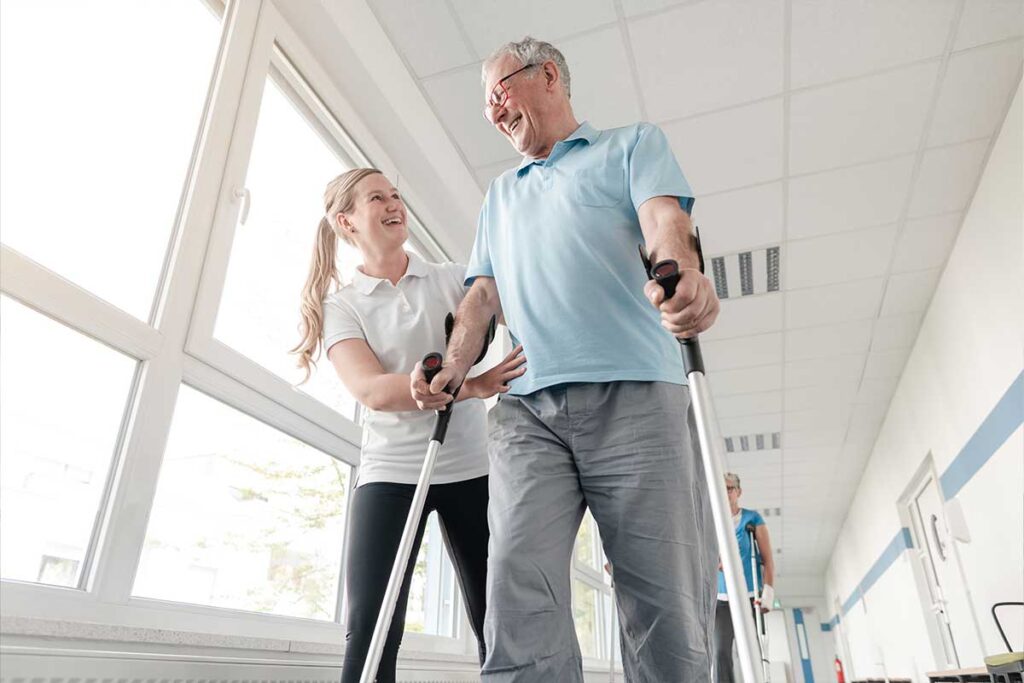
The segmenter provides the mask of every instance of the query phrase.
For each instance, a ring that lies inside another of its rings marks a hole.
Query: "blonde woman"
[[[408,236],[406,209],[396,189],[379,170],[364,167],[343,173],[328,184],[324,198],[325,218],[320,221],[310,272],[302,297],[303,341],[293,350],[308,373],[323,350],[346,388],[366,408],[361,459],[349,520],[349,537],[345,576],[348,608],[342,683],[359,680],[433,425],[433,409],[444,409],[453,397],[444,392],[421,410],[409,394],[410,374],[425,354],[445,349],[444,317],[456,310],[464,294],[464,265],[428,263],[402,248]],[[482,663],[488,530],[486,518],[488,499],[487,425],[483,399],[508,390],[507,382],[525,373],[525,359],[518,347],[493,369],[465,382],[437,463],[376,681],[394,681],[398,648],[402,637],[412,572],[428,514],[436,510],[455,567]],[[334,259],[339,238],[359,249],[364,261],[341,286]]]

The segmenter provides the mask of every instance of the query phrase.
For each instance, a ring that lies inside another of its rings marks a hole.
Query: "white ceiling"
[[[1019,0],[435,0],[368,0],[371,8],[482,190],[496,174],[518,163],[514,150],[481,117],[480,60],[502,43],[528,34],[556,43],[570,63],[576,116],[604,129],[646,119],[663,127],[697,196],[694,218],[701,227],[707,256],[726,256],[781,244],[780,291],[741,296],[732,281],[719,323],[706,337],[704,347],[724,437],[781,432],[782,449],[729,453],[728,466],[743,477],[747,507],[782,509],[782,516],[769,518],[783,576],[821,575],[994,139],[1021,76],[1024,3]]]

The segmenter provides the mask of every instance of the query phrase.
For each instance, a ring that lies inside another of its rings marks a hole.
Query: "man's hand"
[[[656,281],[650,280],[644,285],[645,294],[654,306],[660,310],[662,326],[678,338],[689,338],[707,330],[713,325],[719,313],[720,303],[711,281],[697,269],[685,268],[680,270],[680,277],[674,296],[666,301],[664,290]]]
[[[488,399],[498,393],[506,393],[509,389],[508,383],[512,380],[523,375],[526,371],[526,358],[523,354],[523,345],[517,345],[501,362],[486,372],[476,377],[466,379],[463,389],[461,393],[470,398]]]
[[[464,371],[460,376],[451,366],[444,366],[435,377],[431,385],[427,384],[421,365],[417,363],[415,368],[410,375],[410,392],[420,410],[445,410],[448,403],[452,401],[452,394],[446,392],[445,388],[450,385],[458,387],[465,375]],[[436,390],[431,388],[437,386]]]

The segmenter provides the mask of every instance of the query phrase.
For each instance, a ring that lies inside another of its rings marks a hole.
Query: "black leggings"
[[[355,683],[359,680],[415,490],[415,485],[375,482],[356,487],[352,502],[346,568],[347,614],[346,646],[341,683]],[[389,629],[376,680],[380,683],[395,682],[397,656],[404,629],[411,577],[429,513],[435,510],[455,568],[472,628],[477,639],[481,665],[485,654],[483,632],[487,554],[489,532],[487,524],[488,478],[484,477],[455,483],[432,485],[429,490],[391,625]]]
[[[715,683],[734,683],[733,658],[734,630],[728,601],[718,599],[716,609],[714,635],[715,659]],[[750,598],[751,608],[754,613],[755,625],[757,621],[753,598]],[[762,636],[766,626],[762,621]]]

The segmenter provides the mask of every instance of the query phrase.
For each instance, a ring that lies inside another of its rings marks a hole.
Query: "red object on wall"
[[[845,683],[845,677],[842,662],[837,656],[834,660],[834,664],[837,678],[837,683]]]

